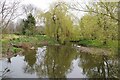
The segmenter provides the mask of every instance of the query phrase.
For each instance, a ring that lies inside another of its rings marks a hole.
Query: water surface
[[[36,50],[26,50],[22,55],[18,55],[9,59],[6,58],[1,61],[0,60],[0,64],[2,64],[2,66],[1,70],[4,71],[5,69],[6,68],[10,70],[10,71],[4,74],[2,72],[1,74],[3,78],[117,78],[118,76],[118,61],[116,56],[97,55],[93,54],[85,53],[81,53],[76,50],[73,46],[41,46],[43,47],[38,47],[38,49]]]

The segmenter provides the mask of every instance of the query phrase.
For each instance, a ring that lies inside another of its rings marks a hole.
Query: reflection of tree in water
[[[118,74],[117,75],[120,80],[120,54],[117,54],[118,58],[117,57],[118,61],[118,67],[117,65],[118,69]],[[119,50],[118,53],[120,53]]]
[[[46,55],[44,57],[44,61],[40,63],[40,65],[35,64],[37,65],[35,66],[36,68],[37,75],[40,77],[56,78],[65,78],[67,73],[71,71],[70,67],[71,65],[72,60],[75,58],[76,53],[75,49],[74,49],[69,46],[48,46],[46,50]]]
[[[88,77],[93,78],[117,78],[118,76],[118,62],[117,58],[114,58],[113,60],[113,58],[109,56],[110,57],[103,55],[95,55],[91,54],[81,53],[80,57],[80,61],[79,66],[83,68],[83,73],[87,75]]]
[[[34,50],[27,50],[23,53],[25,57],[25,60],[27,63],[26,67],[24,69],[25,74],[27,71],[27,73],[31,73],[31,74],[35,72],[34,67],[34,65],[36,61],[36,51]]]

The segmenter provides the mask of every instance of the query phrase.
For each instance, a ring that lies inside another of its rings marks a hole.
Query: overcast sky
[[[90,1],[92,2],[93,1],[94,2],[99,0],[23,0],[23,4],[32,4],[44,10],[44,9],[48,9],[50,3],[51,4],[53,2],[59,1],[63,1],[73,3],[71,2],[77,1],[81,3],[82,3]],[[116,1],[120,1],[120,0],[100,0],[102,1],[106,2],[104,1],[111,2],[109,1],[115,2]]]
[[[63,1],[71,3],[73,3],[73,1],[76,1],[81,2],[79,3],[90,1],[88,0],[23,0],[23,2],[21,3],[26,4],[32,4],[37,7],[43,9],[41,10],[45,10],[48,9],[50,4],[57,1]]]
[[[54,3],[52,2],[60,1],[64,1],[70,3],[74,3],[72,2],[77,1],[81,3],[82,4],[83,3],[85,3],[90,0],[23,0],[22,4],[31,4],[38,8],[40,8],[40,9],[45,11],[49,9],[50,4]],[[84,14],[83,13],[79,14],[78,12],[75,12],[75,16],[76,15],[80,16]]]
[[[32,4],[37,7],[43,10],[45,10],[49,8],[49,6],[51,3],[57,1],[55,0],[24,0],[23,3],[24,4]]]

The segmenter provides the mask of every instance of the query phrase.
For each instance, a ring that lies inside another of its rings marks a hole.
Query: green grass
[[[87,46],[95,47],[104,48],[118,48],[118,41],[117,40],[113,40],[107,41],[107,44],[105,45],[103,45],[102,41],[96,40],[80,40],[78,44],[80,45]]]
[[[40,43],[45,41],[49,44],[53,44],[58,43],[52,38],[47,37],[49,36],[43,35],[36,35],[34,36],[22,36],[13,40],[9,41],[12,42],[10,43],[17,44],[21,42],[26,42],[30,43],[34,45],[36,45]]]
[[[51,38],[45,35],[36,35],[35,37],[40,41],[38,42],[47,41],[49,43],[47,44],[53,45],[59,43],[53,38]]]
[[[101,42],[96,40],[80,40],[78,44],[80,45],[87,46],[92,46],[97,47],[101,47]]]

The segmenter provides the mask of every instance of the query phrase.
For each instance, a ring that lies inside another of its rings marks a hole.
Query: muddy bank
[[[0,61],[2,58],[2,54],[0,54]]]
[[[5,54],[0,54],[0,60],[4,59],[5,58],[9,58],[14,57],[18,55],[23,55],[21,54],[25,51],[21,51],[17,53],[9,53],[9,52]]]
[[[77,50],[78,51],[82,53],[84,53],[95,54],[100,55],[110,55],[112,52],[108,50],[99,48],[91,47],[78,46],[75,46],[75,47]]]

